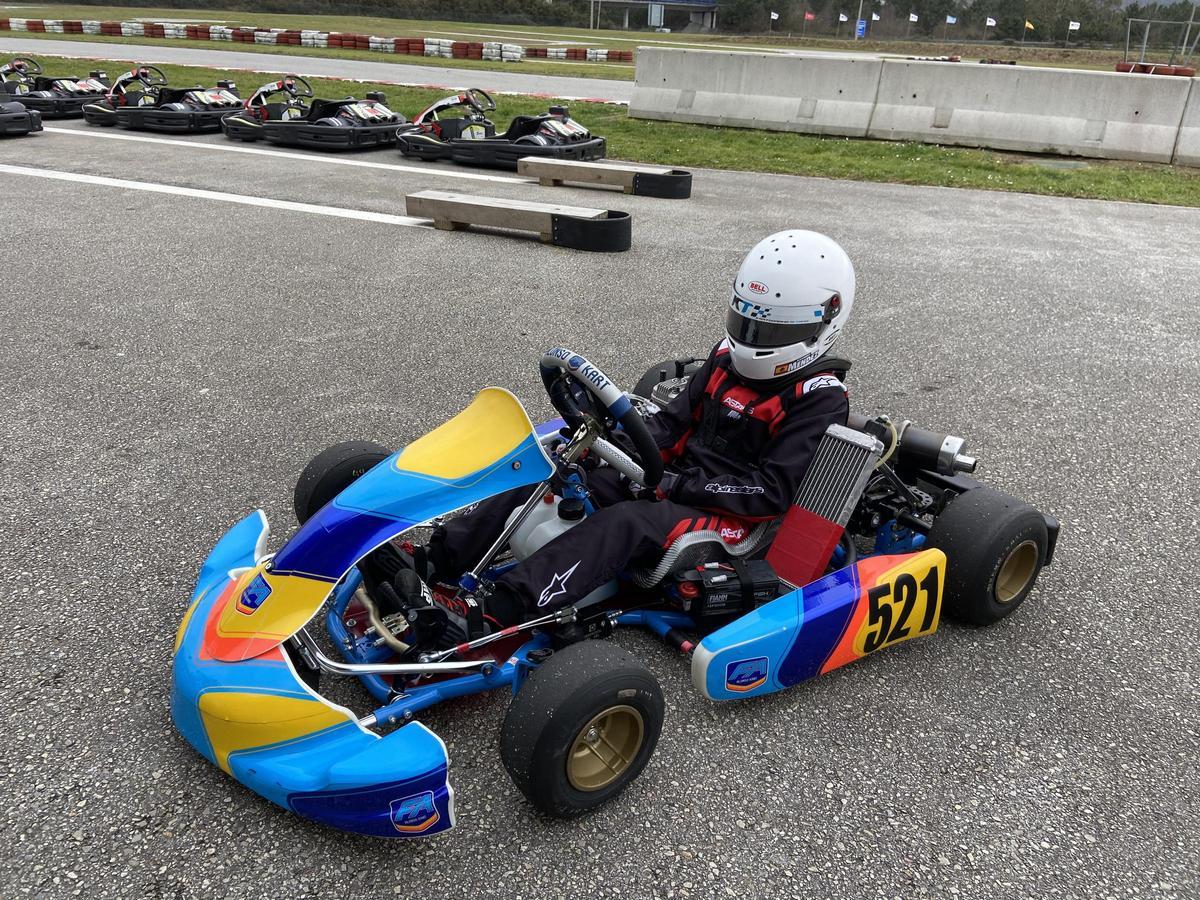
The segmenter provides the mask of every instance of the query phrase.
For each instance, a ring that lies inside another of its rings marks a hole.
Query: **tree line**
[[[1192,14],[1193,0],[1176,0],[1170,3],[1134,3],[1122,8],[1122,0],[862,0],[862,16],[868,23],[869,37],[964,40],[990,39],[1016,41],[1124,44],[1127,18],[1151,18],[1186,22]],[[540,25],[587,27],[591,13],[590,0],[124,0],[125,5],[319,15],[345,15]],[[717,0],[720,31],[852,36],[860,0]],[[603,27],[619,28],[625,11],[612,2],[601,7]],[[1181,30],[1158,26],[1151,32],[1153,44],[1178,42]],[[668,10],[665,23],[679,31],[688,23],[687,10]],[[645,8],[631,9],[631,25],[644,28]],[[1068,31],[1069,21],[1081,24],[1077,31]],[[946,16],[956,17],[956,24],[947,25]],[[845,15],[849,21],[840,24],[839,15]],[[910,22],[910,14],[916,14],[918,22]]]
[[[872,37],[965,40],[986,39],[1045,42],[1100,43],[1124,44],[1127,18],[1148,18],[1186,22],[1192,14],[1193,0],[1176,0],[1172,3],[1135,3],[1123,8],[1120,0],[864,0],[861,9]],[[852,35],[860,0],[724,0],[718,4],[718,17],[721,29],[740,32],[776,32],[829,35],[839,29],[843,37]],[[1179,40],[1179,28],[1156,26],[1151,35],[1155,41]],[[1068,31],[1069,22],[1079,22],[1079,30]],[[839,24],[839,16],[844,14],[850,21]],[[910,14],[917,14],[918,22],[910,22]],[[947,16],[956,18],[955,24],[947,24]],[[778,13],[779,19],[771,20],[771,12]],[[805,13],[814,15],[806,22]],[[989,27],[989,18],[997,24]]]

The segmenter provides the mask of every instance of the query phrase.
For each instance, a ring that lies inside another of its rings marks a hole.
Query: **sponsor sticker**
[[[769,289],[765,284],[757,281],[750,281],[748,284],[748,289],[752,292],[761,295],[768,293]]]
[[[833,375],[825,373],[812,378],[805,381],[802,387],[802,394],[806,394],[813,391],[825,388],[834,388],[845,391],[845,386],[838,378]]]
[[[769,673],[769,662],[765,656],[728,663],[726,669],[725,686],[729,691],[741,693],[750,691],[765,684]]]
[[[558,597],[566,594],[566,585],[571,576],[581,563],[580,559],[563,573],[554,575],[549,583],[540,594],[537,605],[542,608]]]
[[[435,805],[433,792],[426,791],[422,793],[390,801],[390,816],[393,825],[398,832],[406,834],[419,834],[429,829],[441,819]]]
[[[262,574],[258,574],[242,592],[236,604],[237,611],[251,616],[271,594],[271,588]]]
[[[717,483],[709,483],[705,485],[705,490],[712,493],[723,494],[754,495],[765,493],[765,488],[761,486],[737,485],[725,485]]]
[[[741,299],[735,295],[731,302],[731,306],[742,315],[755,319],[766,319],[771,317],[771,308],[760,305],[751,301]]]
[[[789,363],[783,363],[775,366],[773,373],[775,377],[797,371],[815,359],[818,354],[814,351]]]

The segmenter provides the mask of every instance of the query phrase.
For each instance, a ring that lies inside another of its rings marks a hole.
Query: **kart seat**
[[[538,116],[520,115],[514,117],[508,128],[503,134],[498,136],[506,140],[513,141],[521,137],[535,134],[548,115],[543,114]]]
[[[164,87],[159,89],[158,96],[158,102],[163,105],[184,101],[188,93],[199,88],[187,88],[185,89]]]
[[[350,103],[357,102],[352,98],[349,97],[337,100],[328,100],[314,99],[309,107],[307,118],[311,121],[329,117],[336,117],[340,109]]]
[[[284,115],[291,105],[283,102],[273,102],[262,105],[268,121],[276,121],[283,120]]]

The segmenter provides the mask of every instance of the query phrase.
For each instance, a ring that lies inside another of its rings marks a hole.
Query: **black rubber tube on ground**
[[[686,199],[691,196],[692,180],[692,174],[685,170],[672,170],[664,174],[652,173],[638,173],[634,175],[633,193],[637,195],[668,199]]]
[[[628,212],[609,210],[604,218],[588,219],[564,215],[552,215],[552,243],[558,246],[594,252],[622,252],[630,249],[632,239],[631,216]]]

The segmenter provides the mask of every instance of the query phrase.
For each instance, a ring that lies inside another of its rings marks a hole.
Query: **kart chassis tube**
[[[531,653],[548,648],[551,642],[545,634],[536,633],[503,663],[491,663],[490,670],[462,675],[431,684],[417,686],[397,695],[378,675],[367,673],[358,675],[369,692],[385,704],[358,721],[364,727],[409,721],[420,711],[446,700],[509,686],[515,694],[526,677],[539,664],[528,659]],[[685,614],[667,611],[640,610],[617,614],[616,624],[643,627],[665,640],[673,629],[695,629],[695,622]],[[352,651],[338,636],[347,635],[339,617],[334,630],[334,615],[331,611],[329,618],[331,635],[348,656]]]

